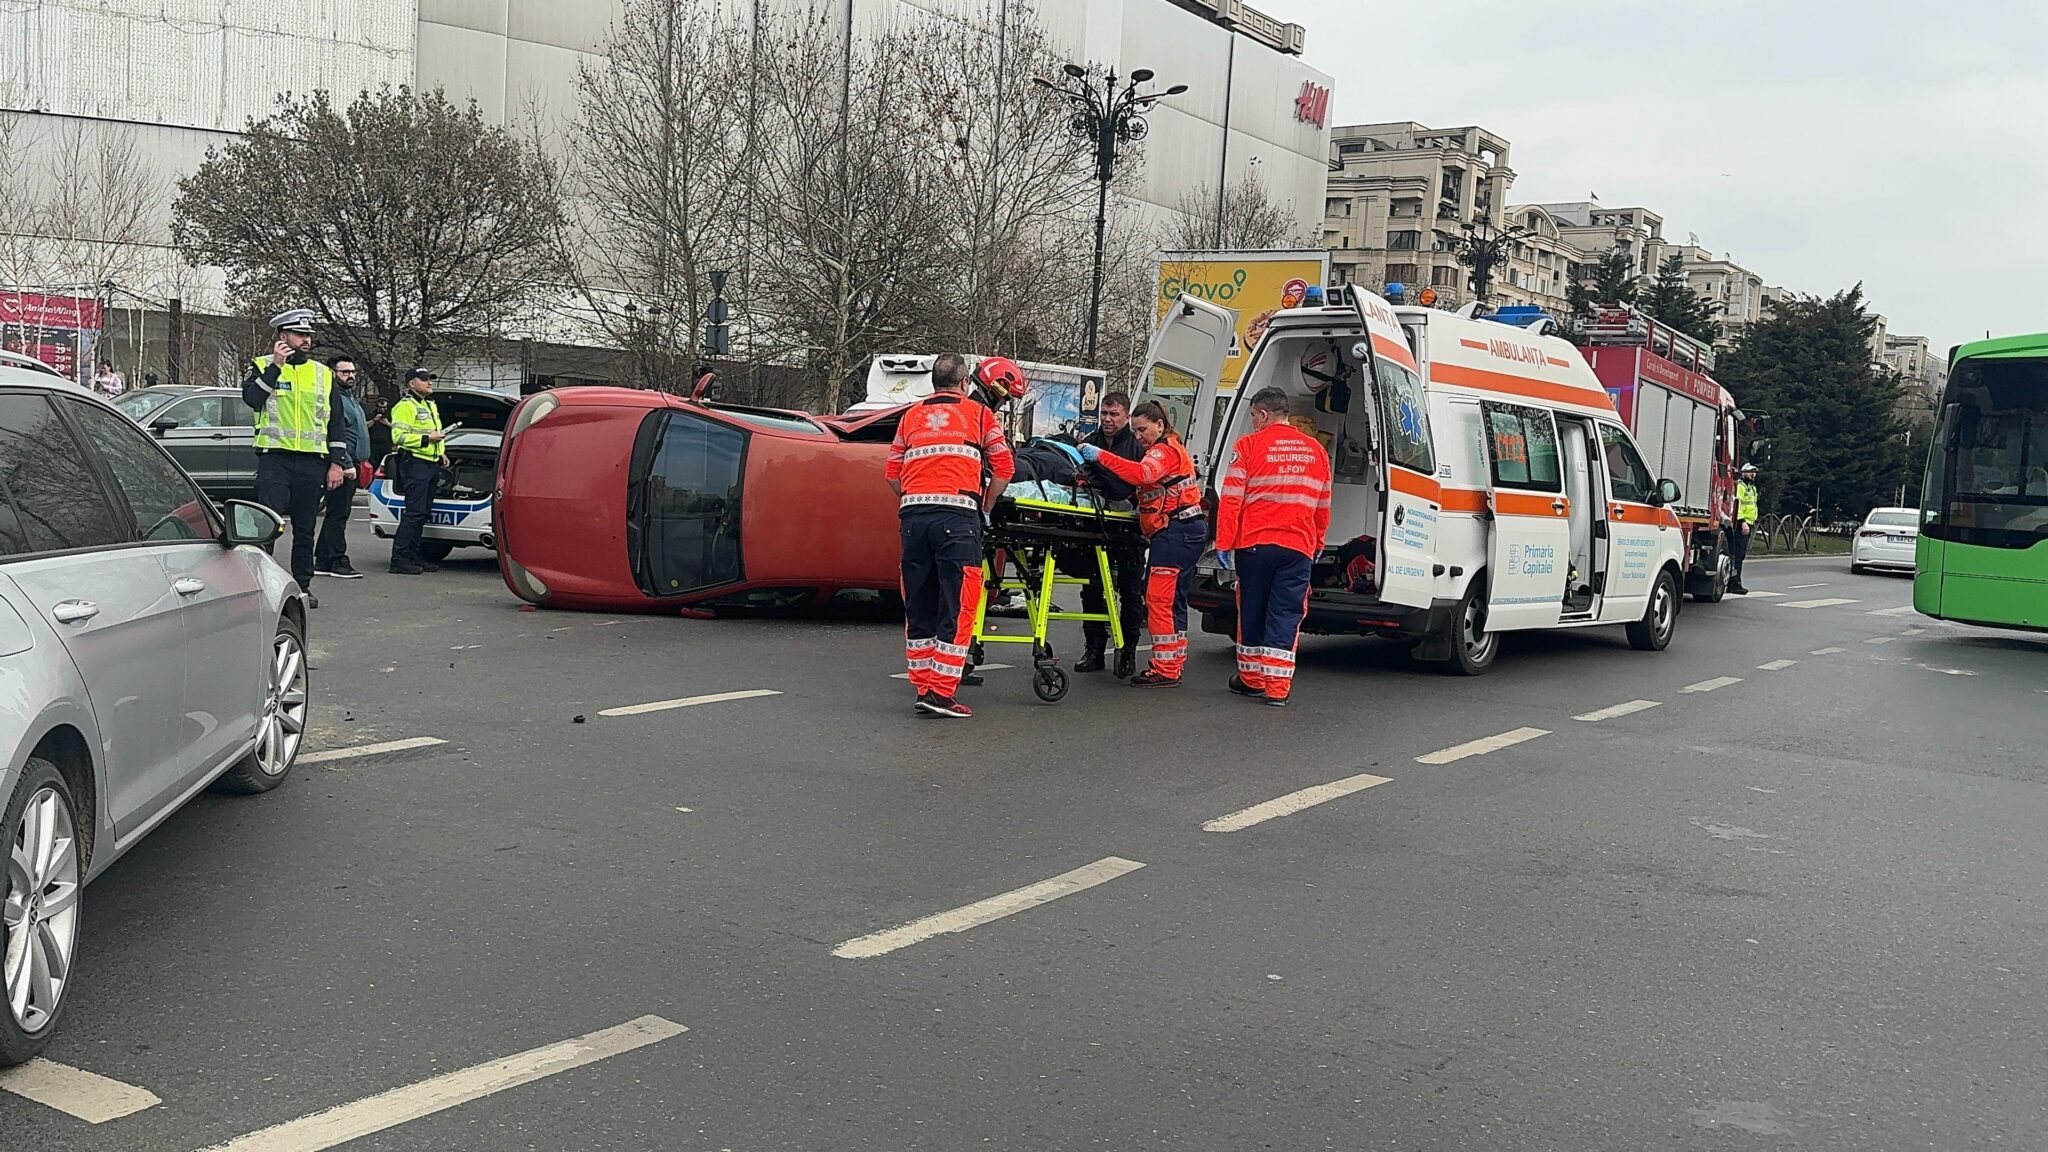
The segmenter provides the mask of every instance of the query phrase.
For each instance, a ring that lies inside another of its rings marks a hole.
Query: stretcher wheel
[[[1049,703],[1054,703],[1064,698],[1069,688],[1069,680],[1065,671],[1056,667],[1041,667],[1036,670],[1033,681],[1033,691],[1040,700]]]

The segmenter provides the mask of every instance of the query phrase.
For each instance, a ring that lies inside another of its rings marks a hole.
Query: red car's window
[[[677,595],[741,581],[743,572],[740,541],[742,484],[746,433],[688,412],[664,411],[650,414],[636,441],[628,500],[628,547],[637,581],[650,596]]]

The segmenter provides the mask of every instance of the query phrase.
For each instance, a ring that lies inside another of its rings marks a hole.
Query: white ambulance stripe
[[[1489,754],[1549,734],[1548,730],[1529,727],[1522,727],[1503,733],[1458,745],[1416,758],[1416,762],[1431,765],[1442,765],[1469,757]]]
[[[1361,774],[1293,792],[1209,821],[1202,825],[1202,831],[1227,833],[1239,831],[1263,822],[1292,814],[1370,788],[1390,782],[1389,778],[1369,774]]]

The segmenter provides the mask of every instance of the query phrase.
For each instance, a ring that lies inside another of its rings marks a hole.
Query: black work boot
[[[1075,671],[1079,673],[1090,673],[1103,671],[1107,666],[1103,648],[1090,647],[1085,653],[1083,657],[1075,666]]]
[[[1113,675],[1119,679],[1129,679],[1137,673],[1137,650],[1135,645],[1126,645],[1118,650]]]

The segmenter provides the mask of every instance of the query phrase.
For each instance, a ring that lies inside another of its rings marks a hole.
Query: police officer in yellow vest
[[[430,517],[436,487],[445,456],[445,435],[438,409],[432,397],[436,375],[418,367],[406,373],[405,395],[391,411],[391,421],[396,485],[405,502],[394,541],[389,571],[395,574],[412,575],[438,570],[438,565],[422,557],[420,547],[424,527]]]
[[[1728,591],[1733,594],[1746,595],[1748,591],[1743,583],[1743,568],[1753,529],[1759,515],[1759,496],[1755,481],[1758,471],[1754,463],[1745,463],[1740,470],[1736,491],[1736,522],[1731,538],[1731,570]]]
[[[342,484],[342,463],[349,455],[347,424],[341,406],[334,401],[331,369],[311,358],[314,312],[295,308],[271,318],[276,335],[271,354],[255,357],[241,387],[244,402],[255,411],[254,447],[257,453],[256,499],[290,520],[292,541],[290,570],[311,608],[319,605],[309,588],[315,572],[315,543],[324,493]]]

